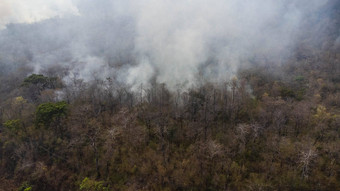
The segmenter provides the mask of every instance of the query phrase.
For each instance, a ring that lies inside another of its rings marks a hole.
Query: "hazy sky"
[[[259,58],[264,58],[268,61],[278,62],[291,52],[303,36],[310,33],[310,28],[317,19],[313,19],[313,15],[320,15],[320,10],[329,1],[325,0],[187,0],[0,0],[0,57],[0,64],[18,63],[18,58],[24,63],[33,66],[37,72],[54,65],[67,66],[72,71],[79,73],[80,77],[88,79],[96,73],[103,77],[118,75],[120,80],[136,86],[141,83],[147,83],[151,78],[155,78],[158,82],[167,84],[170,88],[182,83],[188,87],[195,83],[196,76],[200,75],[211,81],[229,80],[241,65],[246,65]],[[7,25],[16,23],[15,27]]]

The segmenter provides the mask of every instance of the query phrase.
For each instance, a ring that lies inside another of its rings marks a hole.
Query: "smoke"
[[[0,64],[5,67],[20,65],[32,66],[37,73],[55,65],[69,69],[71,73],[76,73],[85,80],[90,80],[94,76],[105,78],[116,74],[117,79],[130,85],[135,89],[140,83],[147,84],[151,79],[155,79],[158,83],[165,83],[171,89],[180,84],[186,87],[191,87],[199,77],[212,82],[227,80],[241,67],[249,65],[258,60],[273,64],[282,62],[285,58],[291,54],[302,39],[307,38],[305,34],[311,34],[312,27],[320,21],[322,11],[327,4],[328,0],[302,0],[298,1],[290,0],[246,0],[242,1],[234,0],[102,0],[95,1],[87,0],[29,0],[25,1],[13,0],[5,0],[0,5],[0,24],[4,29],[0,31]],[[316,34],[322,36],[323,31]]]
[[[67,0],[29,0],[25,1],[19,0],[2,0],[0,3],[0,29],[3,28],[6,24],[13,23],[28,23],[39,22],[39,21],[58,16],[58,17],[62,17],[66,15],[73,14],[78,14],[77,7],[74,6],[71,1]]]

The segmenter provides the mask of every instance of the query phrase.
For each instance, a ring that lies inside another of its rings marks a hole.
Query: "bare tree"
[[[305,151],[301,151],[300,156],[299,162],[302,169],[302,177],[304,178],[308,178],[310,172],[310,168],[312,163],[315,159],[317,157],[317,153],[311,148]]]

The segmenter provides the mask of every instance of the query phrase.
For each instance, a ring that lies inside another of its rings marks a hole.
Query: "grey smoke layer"
[[[67,8],[73,12],[63,15],[56,13],[49,17],[31,22],[15,22],[5,21],[7,11],[5,6],[0,6],[4,10],[0,16],[0,23],[6,23],[6,27],[0,31],[0,64],[3,72],[24,65],[32,66],[36,73],[56,66],[69,69],[71,75],[76,75],[86,80],[91,80],[94,76],[102,78],[116,76],[120,81],[131,85],[134,89],[142,83],[147,84],[152,79],[164,84],[173,89],[179,84],[185,87],[191,87],[199,76],[209,81],[216,82],[227,80],[242,66],[251,64],[257,60],[264,60],[273,64],[282,62],[303,39],[313,39],[309,35],[322,37],[329,24],[320,25],[320,20],[327,17],[331,1],[323,0],[242,0],[100,0],[96,1],[86,0],[67,1]],[[58,10],[63,7],[58,3]]]

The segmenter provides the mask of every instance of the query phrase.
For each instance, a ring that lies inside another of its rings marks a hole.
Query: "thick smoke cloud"
[[[57,66],[69,69],[71,74],[76,75],[86,80],[90,80],[94,76],[102,78],[110,77],[114,75],[121,81],[130,84],[134,89],[142,83],[147,85],[150,80],[155,80],[160,83],[166,83],[170,88],[174,88],[179,84],[189,87],[195,84],[196,78],[199,76],[210,81],[221,81],[229,79],[240,67],[250,64],[257,60],[262,59],[272,63],[279,63],[287,57],[311,29],[321,12],[329,1],[325,0],[280,0],[276,1],[270,0],[161,0],[100,0],[96,1],[88,0],[29,0],[25,1],[13,0],[7,0],[0,2],[0,26],[5,29],[0,30],[0,63],[3,67],[3,71],[23,65],[32,66],[36,72],[43,71],[48,68]],[[319,31],[317,35],[322,35],[323,31]]]
[[[298,35],[302,32],[300,26],[305,16],[321,6],[325,1],[283,1],[259,0],[255,1],[217,0],[209,1],[205,0],[191,1],[160,1],[155,0],[141,2],[137,13],[137,29],[136,48],[145,54],[150,56],[151,62],[159,74],[156,79],[161,82],[166,82],[173,86],[178,82],[194,82],[197,74],[203,72],[203,76],[211,80],[226,80],[240,65],[255,56],[262,56],[268,58],[277,59],[287,54],[293,47]]]
[[[19,0],[1,0],[0,5],[0,28],[4,28],[4,25],[11,23],[31,23],[58,16],[61,17],[72,14],[78,14],[77,8],[71,1],[67,0],[29,0],[25,1]]]

